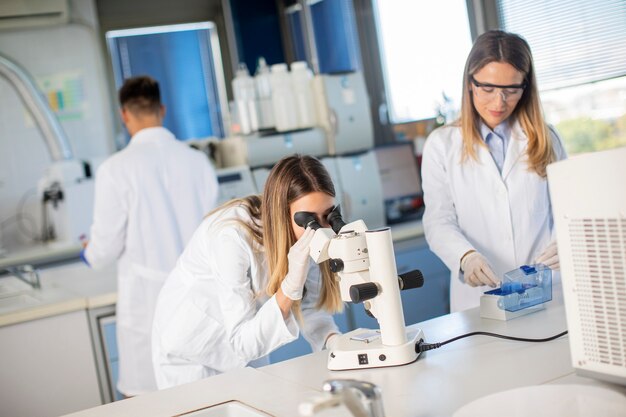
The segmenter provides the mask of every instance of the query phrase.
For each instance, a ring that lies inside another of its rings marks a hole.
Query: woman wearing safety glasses
[[[425,202],[424,226],[426,238],[431,248],[451,270],[450,303],[453,312],[477,306],[481,294],[489,287],[496,287],[505,273],[524,264],[543,263],[557,270],[559,266],[546,174],[546,165],[566,157],[562,142],[555,130],[544,121],[538,95],[536,79],[531,52],[528,43],[517,35],[499,31],[489,31],[480,36],[472,47],[464,70],[462,107],[459,120],[435,130],[428,139],[424,150],[422,171]]]

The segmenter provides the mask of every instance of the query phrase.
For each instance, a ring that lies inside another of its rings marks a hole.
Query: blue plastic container
[[[505,310],[513,312],[552,300],[552,270],[548,267],[542,264],[535,264],[533,265],[524,265],[505,274],[500,288],[485,292],[487,294],[500,296],[498,303],[498,307]]]

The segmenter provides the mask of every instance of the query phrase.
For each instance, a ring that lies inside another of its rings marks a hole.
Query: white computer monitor
[[[572,365],[579,374],[626,385],[626,147],[577,156],[548,166],[548,178],[556,230],[571,353]]]
[[[415,155],[413,151],[413,145],[410,141],[376,148],[375,152],[380,174],[384,200],[386,221],[388,225],[422,218],[423,210],[423,193]]]

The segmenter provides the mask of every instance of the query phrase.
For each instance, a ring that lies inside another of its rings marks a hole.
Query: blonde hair
[[[294,155],[281,159],[270,172],[262,196],[251,196],[230,201],[213,212],[234,206],[242,206],[248,213],[253,222],[249,223],[237,220],[254,240],[265,248],[269,269],[269,278],[265,293],[271,296],[277,292],[288,271],[288,252],[296,241],[291,224],[290,213],[290,204],[304,195],[314,192],[323,192],[335,198],[335,191],[331,178],[321,162],[315,158],[308,156]],[[339,284],[327,261],[319,265],[322,283],[317,308],[332,313],[341,311],[343,307],[340,296]],[[300,302],[295,302],[293,309],[295,315],[301,319]]]
[[[549,163],[553,162],[556,158],[548,128],[544,120],[539,99],[536,79],[531,51],[527,42],[518,35],[502,31],[492,30],[485,33],[478,37],[469,54],[466,62],[463,79],[463,91],[460,120],[455,123],[460,126],[463,140],[463,161],[470,159],[477,160],[477,146],[486,146],[480,135],[480,116],[476,110],[473,103],[471,77],[490,62],[501,62],[510,64],[524,75],[525,89],[511,116],[512,120],[517,120],[528,139],[527,153],[529,170],[533,171],[542,177],[546,177],[546,168]]]

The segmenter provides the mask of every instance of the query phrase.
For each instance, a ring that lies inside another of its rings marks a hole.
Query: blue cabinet
[[[322,0],[310,4],[315,41],[318,55],[320,73],[328,74],[359,71],[360,67],[360,52],[353,4],[352,0]]]
[[[270,362],[273,363],[279,362],[307,354],[312,353],[312,350],[309,344],[301,334],[298,339],[274,351],[270,355]],[[353,320],[350,320],[352,314],[345,309],[344,312],[335,315],[334,319],[341,333],[347,332],[353,329]]]
[[[397,270],[400,274],[416,269],[420,270],[424,277],[424,285],[420,288],[402,291],[401,294],[405,323],[409,325],[449,313],[449,270],[429,248],[424,238],[421,237],[394,243]],[[378,323],[375,319],[367,315],[362,305],[352,305],[357,328],[379,328]]]
[[[397,269],[399,274],[418,268],[424,276],[424,285],[420,288],[401,292],[405,321],[407,325],[423,321],[449,313],[450,309],[449,300],[449,285],[450,271],[436,255],[430,251],[424,237],[409,240],[395,244]]]
[[[334,74],[358,71],[360,67],[360,53],[354,8],[352,0],[318,0],[310,3],[311,17],[314,38],[318,56],[319,72],[323,74]],[[305,42],[306,38],[302,25],[303,13],[299,4],[286,9],[287,24],[291,40],[292,54],[296,60],[306,60]]]

